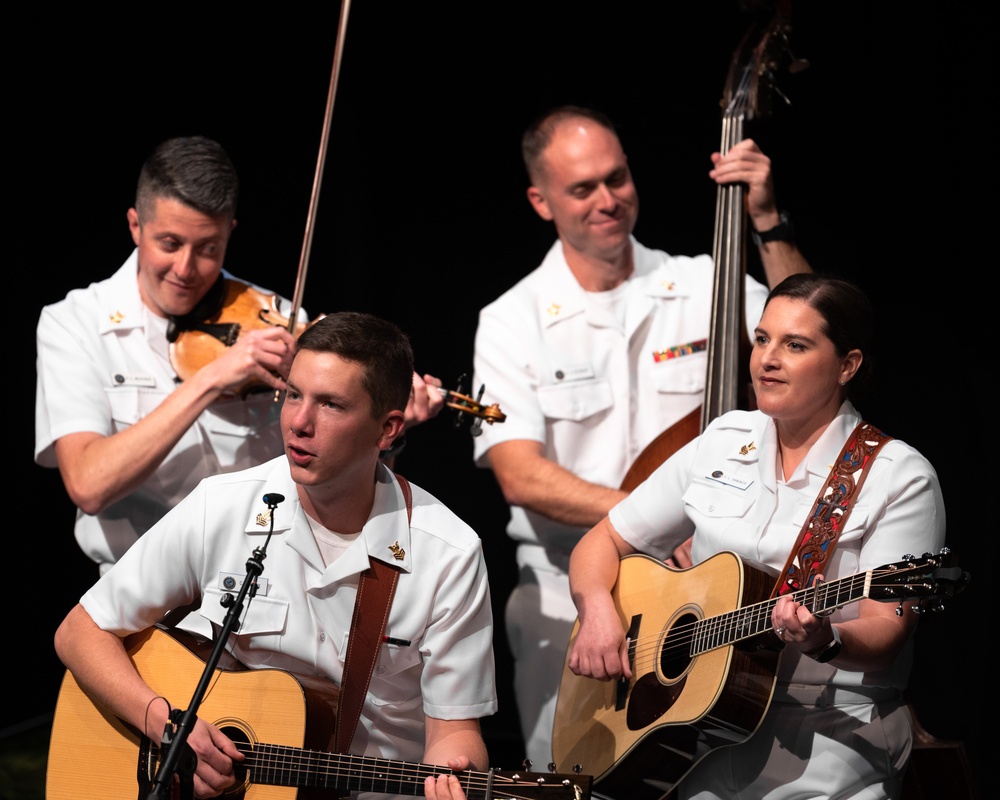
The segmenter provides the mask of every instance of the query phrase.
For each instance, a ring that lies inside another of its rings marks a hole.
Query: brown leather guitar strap
[[[340,688],[334,741],[336,753],[347,753],[359,720],[370,680],[374,670],[399,574],[399,570],[377,559],[370,558],[370,566],[360,577]],[[408,481],[400,475],[396,475],[406,501],[408,521],[412,512],[412,497]]]
[[[863,420],[848,438],[804,525],[772,592],[771,597],[777,597],[809,586],[832,556],[839,533],[843,528],[864,481],[870,471],[870,466],[882,445],[893,438]]]

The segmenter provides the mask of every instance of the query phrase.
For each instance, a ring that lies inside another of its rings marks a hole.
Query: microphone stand
[[[267,546],[273,533],[275,508],[285,497],[275,493],[269,493],[262,498],[269,508],[270,529],[263,545],[253,551],[253,556],[246,561],[247,575],[235,599],[231,593],[224,594],[220,602],[223,606],[228,608],[220,634],[217,638],[191,701],[189,709],[183,713],[176,709],[170,712],[170,719],[176,726],[176,730],[171,732],[169,722],[164,731],[161,748],[165,753],[148,798],[152,800],[168,800],[171,796],[170,788],[174,774],[178,774],[181,782],[180,800],[191,800],[193,796],[193,778],[198,758],[187,743],[187,739],[197,720],[197,713],[230,635],[237,627],[248,593],[251,600],[255,596],[258,586],[257,580],[262,573]]]

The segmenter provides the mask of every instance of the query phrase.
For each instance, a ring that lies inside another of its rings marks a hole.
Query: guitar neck
[[[332,790],[342,793],[357,791],[410,796],[423,796],[425,779],[452,772],[446,767],[372,757],[341,754],[266,743],[249,744],[238,740],[235,745],[246,756],[239,766],[246,770],[248,784]],[[456,773],[468,800],[496,800],[513,797],[540,800],[590,800],[592,776],[489,771],[485,772],[467,770]],[[151,747],[155,756],[157,748]]]
[[[766,601],[746,606],[727,613],[698,621],[694,626],[691,644],[691,655],[696,655],[754,637],[767,632],[771,627],[771,613],[779,598],[772,598]],[[808,588],[791,593],[792,599],[808,608],[814,614],[824,614],[869,596],[872,578],[872,570],[828,582],[823,582]]]
[[[425,778],[441,774],[442,768],[428,765],[358,756],[344,755],[269,744],[247,745],[240,746],[246,757],[243,763],[250,771],[250,783],[316,788],[404,795],[422,795]],[[488,773],[463,772],[459,776],[467,796],[471,800],[488,800],[490,784]]]

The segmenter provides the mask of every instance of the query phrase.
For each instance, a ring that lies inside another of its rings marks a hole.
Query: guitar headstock
[[[904,560],[873,569],[869,595],[871,599],[887,602],[913,600],[920,600],[914,611],[943,610],[943,599],[949,598],[962,591],[971,579],[970,574],[959,567],[957,556],[945,547],[937,556],[927,553],[919,558],[909,555],[904,556]]]
[[[536,773],[524,771],[505,771],[493,770],[490,774],[492,778],[492,792],[488,800],[505,800],[510,797],[515,797],[519,800],[590,800],[593,780],[593,776],[581,774]]]

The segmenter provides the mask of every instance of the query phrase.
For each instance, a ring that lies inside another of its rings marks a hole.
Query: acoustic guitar
[[[781,644],[771,629],[771,612],[778,598],[768,598],[775,579],[769,572],[726,550],[692,568],[679,571],[643,554],[622,557],[613,597],[627,635],[631,680],[601,681],[572,674],[566,661],[557,701],[553,742],[554,761],[560,764],[578,764],[593,775],[596,796],[624,800],[658,800],[667,796],[705,755],[717,748],[745,742],[759,726],[769,706],[776,680]],[[945,549],[940,555],[912,558],[794,592],[793,598],[816,614],[824,614],[864,598],[899,603],[918,598],[918,609],[942,607],[943,599],[963,589],[970,577],[958,567],[956,557]],[[576,621],[570,649],[580,629]]]
[[[452,772],[448,767],[326,752],[333,733],[338,693],[335,685],[319,678],[301,679],[277,669],[250,670],[234,662],[231,669],[218,669],[199,711],[201,718],[212,722],[231,737],[245,757],[238,770],[240,782],[223,797],[250,800],[289,800],[307,797],[337,798],[351,791],[423,796],[424,778]],[[46,800],[100,800],[150,797],[159,761],[160,745],[93,703],[67,671],[58,697],[49,749],[46,788]],[[193,638],[182,644],[183,633],[152,628],[127,639],[127,648],[140,675],[163,697],[188,696],[201,678],[206,663]],[[492,771],[457,772],[469,800],[590,800],[592,776]]]

